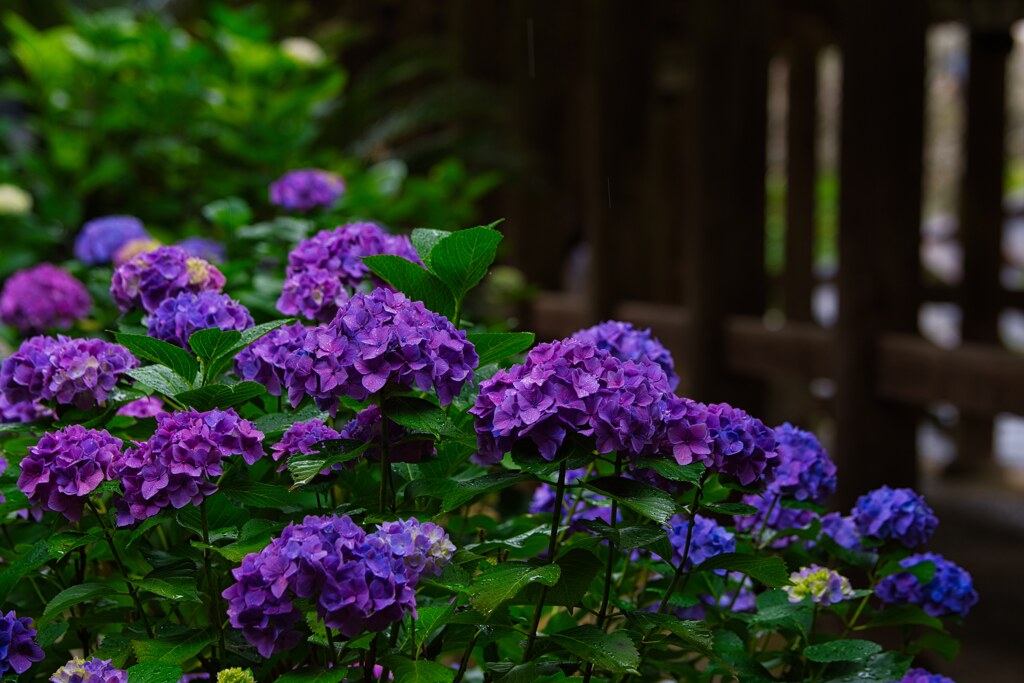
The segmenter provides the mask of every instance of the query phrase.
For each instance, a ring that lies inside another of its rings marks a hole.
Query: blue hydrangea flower
[[[723,553],[734,552],[736,548],[735,535],[714,520],[698,514],[694,516],[694,526],[691,538],[689,553],[682,569],[687,571],[713,557]],[[675,556],[671,561],[674,566],[678,566],[682,559],[685,549],[690,520],[682,515],[675,515],[669,521],[669,540],[675,552]],[[716,574],[725,575],[725,570],[715,570]]]
[[[116,251],[126,243],[134,239],[145,239],[149,237],[141,221],[131,216],[115,215],[92,219],[84,224],[75,241],[74,252],[76,258],[86,264],[95,265],[110,263]]]
[[[330,208],[344,192],[345,184],[340,176],[321,169],[307,168],[293,170],[286,173],[270,185],[269,194],[271,204],[289,211],[308,212],[318,208]]]
[[[247,308],[227,295],[205,290],[197,294],[190,292],[182,292],[161,302],[154,312],[146,318],[147,330],[149,336],[187,348],[189,338],[194,332],[205,329],[214,328],[226,331],[230,330],[243,331],[253,326],[254,322]]]
[[[744,485],[748,485],[767,475],[778,464],[777,449],[777,440],[773,430],[764,425],[761,421],[742,410],[723,403],[707,405],[707,426],[713,443],[710,455],[705,457],[705,463],[709,469],[715,472],[735,477]]]
[[[38,333],[53,329],[66,329],[87,316],[92,305],[92,300],[83,284],[66,271],[49,263],[42,263],[34,267],[16,272],[7,279],[0,293],[0,321],[15,328],[23,334]]]
[[[190,237],[179,242],[178,246],[184,250],[189,256],[199,258],[211,263],[216,264],[222,263],[226,258],[226,251],[223,244],[215,240],[199,237]]]
[[[859,497],[851,514],[861,536],[898,542],[909,548],[918,547],[929,540],[938,524],[937,518],[922,496],[907,488],[891,489],[887,485]]]
[[[843,516],[836,512],[832,512],[821,517],[822,529],[822,534],[828,536],[841,547],[852,550],[862,549],[861,535],[854,520],[851,516]]]
[[[112,665],[111,660],[101,660],[94,657],[87,660],[76,657],[55,672],[50,678],[51,683],[127,683],[128,677],[126,670],[118,669]]]
[[[641,361],[646,360],[661,365],[672,391],[678,386],[679,379],[674,370],[674,362],[671,354],[651,333],[649,328],[645,330],[635,328],[629,322],[608,321],[578,331],[571,336],[582,341],[592,343],[599,348],[609,351],[613,356],[621,360]]]
[[[875,588],[875,593],[884,603],[898,605],[910,603],[920,605],[925,612],[933,617],[954,616],[965,617],[979,599],[978,595],[973,586],[972,578],[968,572],[939,554],[924,553],[912,555],[900,561],[901,566],[909,569],[922,562],[929,561],[934,563],[936,568],[935,573],[931,580],[922,585],[918,578],[908,571],[897,572],[884,577]]]
[[[5,614],[0,614],[0,674],[5,674],[11,670],[18,674],[23,673],[29,669],[33,663],[44,660],[44,653],[35,640],[36,631],[32,626],[32,620],[28,618],[19,618],[13,610]]]
[[[138,308],[152,314],[164,300],[183,292],[199,293],[205,291],[221,292],[226,282],[225,277],[216,267],[201,259],[189,256],[181,247],[171,246],[143,252],[121,265],[114,271],[110,292],[114,300],[123,312]]]
[[[769,493],[800,501],[807,501],[821,504],[834,493],[837,486],[836,467],[818,440],[812,433],[799,429],[788,423],[774,429],[777,442],[778,464],[774,467],[767,489]]]
[[[938,674],[933,674],[922,668],[915,668],[908,671],[899,683],[955,683],[951,678]]]

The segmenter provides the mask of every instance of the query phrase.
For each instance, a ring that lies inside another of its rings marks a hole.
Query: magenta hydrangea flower
[[[759,534],[762,527],[766,530],[762,540],[769,540],[768,547],[779,549],[786,548],[796,541],[798,537],[791,535],[781,535],[774,532],[794,529],[798,530],[807,529],[818,516],[813,510],[803,509],[794,509],[786,507],[772,495],[746,494],[741,498],[742,502],[757,508],[757,513],[752,515],[734,516],[735,526],[738,531]]]
[[[308,212],[318,208],[330,208],[344,192],[345,186],[343,179],[336,174],[320,169],[307,168],[289,171],[271,184],[269,190],[270,203],[288,211]]]
[[[922,668],[915,668],[908,671],[907,674],[897,683],[955,683],[951,678],[938,674],[933,674]]]
[[[39,333],[52,329],[66,329],[87,315],[92,305],[92,300],[83,284],[66,271],[49,263],[42,263],[34,267],[16,272],[7,279],[0,294],[0,321],[15,328],[23,334]]]
[[[444,531],[432,523],[421,523],[414,519],[381,524],[376,532],[367,534],[347,516],[308,516],[299,524],[291,524],[262,551],[248,555],[232,573],[237,582],[223,592],[231,625],[241,630],[245,638],[265,657],[298,644],[304,638],[297,628],[302,615],[294,603],[296,599],[314,601],[318,616],[328,628],[337,628],[345,638],[352,638],[363,632],[378,632],[410,613],[415,614],[415,588],[422,575],[437,575],[450,560],[455,548]]]
[[[223,473],[222,461],[226,456],[239,455],[250,465],[264,455],[262,444],[264,436],[251,422],[240,418],[233,409],[202,411],[191,410],[157,415],[157,429],[147,442],[136,442],[112,466],[113,477],[121,477],[124,493],[117,506],[119,526],[125,526],[152,516],[169,507],[179,509],[187,505],[197,505],[218,489],[213,481]]]
[[[30,401],[24,400],[11,403],[0,388],[0,423],[27,423],[47,419],[52,419],[54,415],[53,411],[43,405],[38,401]]]
[[[110,263],[116,251],[127,242],[136,239],[145,239],[149,237],[141,221],[135,217],[122,215],[113,215],[90,220],[84,224],[75,241],[74,252],[76,258],[86,264],[95,265]]]
[[[971,608],[980,600],[974,588],[971,575],[961,567],[938,554],[924,553],[909,556],[900,561],[900,566],[909,569],[925,561],[935,563],[935,572],[932,578],[923,584],[915,575],[908,571],[897,572],[884,577],[875,588],[875,595],[889,605],[916,604],[932,617],[956,616],[966,617]]]
[[[116,415],[123,415],[140,419],[154,417],[164,411],[164,404],[162,399],[156,396],[146,396],[129,402],[120,407],[117,411]]]
[[[59,512],[71,521],[78,521],[81,517],[85,501],[94,490],[111,475],[112,463],[120,457],[122,441],[103,430],[86,429],[80,425],[71,425],[55,432],[44,434],[36,445],[29,448],[29,454],[21,461],[18,487],[34,505],[48,511]]]
[[[378,406],[374,405],[362,410],[349,422],[344,426],[340,434],[340,438],[374,444],[364,452],[365,457],[371,460],[379,460],[382,426],[381,412]],[[433,441],[429,440],[414,440],[402,443],[408,436],[408,432],[394,421],[388,421],[388,459],[394,463],[419,463],[433,455],[435,451]]]
[[[71,404],[83,409],[104,403],[122,373],[137,366],[138,362],[130,352],[122,346],[95,339],[73,339],[63,336],[52,337],[38,336],[24,340],[17,351],[0,364],[0,391],[4,394],[9,406],[22,402],[51,401],[66,405]]]
[[[28,618],[19,618],[13,610],[0,616],[0,674],[5,674],[11,670],[18,674],[24,673],[36,662],[42,661],[45,655],[35,640],[36,631],[32,626],[32,620]]]
[[[659,435],[665,398],[672,394],[665,375],[657,363],[621,361],[591,344],[570,338],[537,346],[528,353],[523,364],[500,370],[490,379],[482,383],[476,402],[469,412],[477,418],[475,425],[478,441],[478,452],[473,458],[480,464],[494,464],[522,438],[534,442],[543,458],[551,460],[569,433],[594,437],[598,452],[620,451],[636,455],[650,448]]]
[[[285,380],[287,359],[301,348],[308,330],[301,322],[280,327],[261,337],[237,354],[234,364],[236,374],[244,380],[257,382],[265,386],[270,395],[281,396]]]
[[[388,388],[418,388],[424,392],[433,389],[442,405],[448,405],[467,382],[471,382],[478,359],[473,345],[466,340],[465,332],[456,329],[446,318],[428,310],[419,302],[412,302],[402,294],[384,289],[377,289],[370,293],[357,293],[343,305],[332,323],[308,330],[300,348],[287,357],[285,377],[290,402],[294,407],[308,394],[323,410],[336,411],[340,395],[363,400]]]
[[[621,360],[641,361],[646,360],[656,363],[662,367],[672,391],[679,385],[679,379],[674,370],[674,361],[672,355],[652,334],[650,329],[636,329],[630,322],[608,321],[578,331],[571,336],[582,341],[593,343],[597,347],[608,351],[615,357]]]
[[[199,258],[211,263],[218,264],[223,262],[226,258],[226,251],[224,245],[216,240],[200,237],[189,237],[179,242],[178,246],[184,250],[189,256]]]
[[[227,295],[205,290],[197,294],[190,292],[182,292],[171,298],[165,299],[146,320],[148,335],[188,349],[188,339],[195,332],[203,329],[214,328],[226,331],[230,330],[243,331],[252,327],[255,323],[247,308]]]
[[[669,396],[664,403],[661,419],[661,433],[654,450],[666,454],[671,453],[678,465],[687,465],[699,461],[707,464],[712,462],[711,456],[714,443],[708,424],[708,414],[707,407],[691,399]]]
[[[350,294],[359,288],[372,274],[363,261],[365,256],[387,254],[400,256],[417,264],[421,263],[408,237],[401,235],[390,235],[375,223],[357,222],[321,232],[299,243],[289,255],[286,279],[277,306],[278,310],[287,315],[300,315],[313,320],[328,322],[334,318],[337,311]],[[382,287],[387,285],[374,277],[373,284]]]
[[[111,660],[102,660],[94,657],[87,660],[76,657],[55,672],[48,680],[52,683],[127,683],[129,674],[124,670],[118,669],[112,665]]]
[[[929,540],[938,524],[938,520],[931,508],[926,504],[923,497],[908,488],[891,489],[886,485],[859,497],[851,515],[861,535],[881,540],[892,540],[910,548],[918,547]]]
[[[224,275],[214,266],[202,259],[191,257],[180,247],[169,246],[142,253],[117,268],[114,272],[110,291],[115,301],[123,312],[139,307],[148,313],[153,313],[164,300],[183,292],[199,293],[205,291],[221,292],[226,282]]]

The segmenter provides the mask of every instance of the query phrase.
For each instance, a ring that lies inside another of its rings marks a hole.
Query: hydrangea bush
[[[589,681],[912,682],[943,679],[920,667],[933,655],[955,652],[954,630],[979,599],[967,570],[926,548],[939,520],[919,493],[885,487],[865,493],[851,511],[825,512],[840,473],[813,434],[787,423],[773,428],[735,405],[701,403],[677,394],[679,365],[650,333],[613,320],[560,340],[537,344],[530,333],[491,331],[463,317],[463,300],[488,272],[502,236],[493,226],[395,236],[372,224],[354,222],[300,241],[279,272],[281,287],[260,302],[235,297],[228,251],[206,243],[139,251],[115,269],[101,311],[124,313],[101,321],[90,337],[46,336],[67,311],[57,300],[12,308],[13,324],[32,333],[0,365],[0,449],[8,465],[0,477],[5,545],[0,552],[0,675],[63,682],[342,682]],[[281,209],[305,213],[337,201],[342,182],[305,171],[283,177],[269,193]],[[93,268],[145,234],[123,216],[88,225],[78,255]],[[304,318],[266,319],[275,301],[282,312]]]

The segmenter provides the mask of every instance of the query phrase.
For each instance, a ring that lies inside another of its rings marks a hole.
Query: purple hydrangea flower
[[[809,597],[814,604],[822,606],[829,606],[843,601],[853,596],[854,592],[848,579],[828,568],[815,565],[811,565],[792,573],[790,577],[791,585],[782,588],[788,594],[789,602],[798,603]]]
[[[94,657],[87,660],[76,657],[55,672],[50,678],[51,683],[127,683],[128,677],[126,670],[118,669],[111,664],[111,660],[101,660]]]
[[[634,328],[630,322],[606,321],[595,326],[577,331],[572,337],[579,340],[592,343],[599,348],[609,351],[613,356],[621,360],[631,360],[636,362],[648,360],[661,366],[673,391],[679,385],[679,379],[674,370],[674,362],[671,354],[651,333],[650,329],[643,330]]]
[[[365,631],[378,632],[410,613],[415,614],[415,588],[422,575],[436,575],[450,560],[455,549],[442,529],[430,523],[421,524],[413,519],[382,524],[375,533],[367,534],[346,516],[308,516],[299,524],[290,525],[262,551],[245,556],[240,567],[232,571],[237,582],[223,592],[231,625],[240,630],[264,658],[300,643],[303,637],[296,628],[302,618],[294,599],[314,600],[318,616],[328,628],[338,628],[344,637],[351,638]]]
[[[5,395],[9,406],[24,402],[30,402],[55,400],[59,404],[71,404],[84,409],[104,402],[115,385],[120,374],[137,366],[138,362],[130,352],[122,346],[95,339],[73,339],[63,336],[52,337],[38,336],[25,340],[16,352],[0,364],[0,391]]]
[[[768,492],[799,501],[807,501],[821,504],[835,491],[837,483],[836,467],[818,440],[812,433],[799,429],[788,423],[774,429],[777,441],[778,464],[772,471],[772,476],[768,484]]]
[[[215,240],[199,237],[190,237],[179,242],[178,246],[184,250],[189,256],[199,258],[211,263],[218,264],[223,262],[226,258],[226,251],[223,244]]]
[[[154,417],[165,410],[163,400],[156,396],[146,396],[129,402],[120,407],[117,411],[116,415],[124,415],[140,419]]]
[[[698,515],[694,516],[694,526],[691,538],[689,553],[683,570],[688,571],[706,560],[723,553],[734,552],[736,548],[735,535],[712,519]],[[674,559],[663,558],[677,566],[682,560],[685,549],[690,520],[682,515],[675,515],[669,521],[669,540],[675,552]],[[724,575],[726,570],[715,570],[719,575]]]
[[[144,252],[120,266],[114,271],[110,293],[122,311],[140,308],[152,314],[164,300],[183,292],[222,291],[226,281],[224,276],[216,267],[201,259],[189,256],[181,247],[170,246]]]
[[[313,455],[320,452],[316,446],[324,441],[332,441],[341,439],[342,435],[319,419],[313,419],[308,421],[293,423],[284,433],[280,441],[271,447],[271,457],[275,462],[285,458],[278,471],[283,471],[286,467],[286,462],[294,455]],[[325,475],[333,469],[339,470],[344,468],[344,464],[337,464],[331,468],[324,469],[320,474]]]
[[[80,520],[84,504],[91,492],[110,476],[112,463],[120,457],[122,441],[103,430],[86,429],[80,425],[71,425],[55,432],[44,434],[37,444],[29,449],[29,454],[21,461],[18,487],[33,504],[45,510],[59,512],[72,521]]]
[[[394,463],[420,463],[435,453],[433,441],[422,439],[399,443],[409,435],[405,429],[393,421],[388,421],[388,459]],[[359,412],[341,431],[340,438],[375,444],[381,444],[382,421],[379,406],[373,405]],[[375,446],[365,450],[365,456],[371,460],[380,460],[380,446]]]
[[[787,508],[773,495],[746,494],[742,498],[743,503],[754,506],[759,511],[752,515],[734,516],[736,530],[751,533],[757,533],[763,528],[776,532],[788,529],[807,529],[818,516],[813,510]],[[773,533],[765,535],[765,539],[771,539],[767,546],[778,549],[786,548],[798,539],[794,535],[783,536]]]
[[[611,508],[606,504],[608,498],[588,490],[582,490],[579,502],[573,510],[577,500],[578,491],[567,491],[563,496],[561,511],[562,522],[569,525],[572,531],[578,531],[584,528],[581,522],[599,520],[611,525]],[[535,490],[528,511],[533,514],[553,514],[557,493],[556,487],[547,483],[541,483]],[[567,470],[565,480],[567,484],[579,483],[586,473],[586,468]],[[620,520],[622,515],[616,515]]]
[[[500,370],[490,379],[482,383],[477,400],[469,412],[475,416],[479,451],[473,458],[482,465],[497,462],[520,439],[531,439],[545,459],[551,460],[569,432],[594,437],[599,452],[621,451],[637,455],[651,447],[659,433],[664,402],[672,392],[660,366],[651,362],[621,361],[591,344],[570,338],[537,346],[528,353],[523,364]]]
[[[243,331],[253,326],[254,322],[247,308],[225,294],[209,291],[197,293],[182,292],[171,298],[165,299],[146,320],[148,335],[188,349],[188,339],[194,332],[205,329],[214,328],[226,331],[230,330]]]
[[[892,540],[900,543],[909,548],[917,547],[928,541],[938,524],[937,518],[922,496],[907,488],[891,489],[887,485],[859,497],[851,514],[861,535],[882,540]]]
[[[201,412],[191,410],[157,415],[157,429],[148,441],[128,449],[112,467],[112,476],[121,478],[125,493],[118,503],[118,526],[125,526],[152,516],[169,507],[179,509],[189,504],[197,505],[218,489],[213,481],[223,473],[222,459],[232,455],[241,455],[248,465],[264,455],[262,447],[263,434],[248,421],[240,418],[233,409]]]
[[[308,168],[292,170],[286,173],[270,185],[269,194],[271,204],[289,211],[308,212],[318,208],[330,208],[344,192],[345,186],[343,179],[334,173],[319,169]]]
[[[42,263],[34,267],[16,272],[6,281],[0,294],[0,320],[25,334],[38,333],[51,329],[66,329],[87,315],[92,305],[91,298],[83,284],[66,271],[49,263]]]
[[[308,330],[301,322],[280,327],[263,336],[237,354],[234,364],[236,374],[244,380],[257,382],[265,386],[270,395],[281,396],[285,380],[287,360],[301,348]]]
[[[851,516],[843,516],[836,512],[832,512],[821,517],[822,533],[828,536],[841,547],[852,550],[859,550],[862,546],[860,533],[855,522]]]
[[[74,252],[76,258],[86,264],[95,265],[110,263],[116,251],[126,243],[134,239],[145,239],[149,237],[141,221],[131,216],[115,215],[93,219],[84,224],[75,241]]]
[[[710,470],[735,477],[744,485],[749,485],[771,471],[778,463],[776,437],[774,431],[763,424],[760,420],[749,415],[745,411],[722,403],[707,406],[707,426],[713,442],[712,452],[704,462]]]
[[[36,631],[32,626],[32,620],[28,618],[18,618],[14,611],[10,611],[6,614],[0,615],[0,674],[6,674],[10,669],[19,675],[28,670],[32,664],[43,660],[44,653],[35,640]]]
[[[433,389],[442,405],[448,405],[467,382],[471,382],[478,357],[463,331],[457,329],[444,317],[427,310],[420,302],[412,302],[402,294],[384,289],[377,289],[368,294],[358,293],[345,303],[331,323],[308,331],[300,348],[285,358],[289,401],[294,406],[309,394],[323,410],[336,411],[340,395],[362,400],[389,387],[419,388],[424,391]]]
[[[922,668],[915,668],[908,671],[907,674],[897,683],[955,683],[951,678],[938,674],[933,674]]]
[[[967,571],[938,554],[923,553],[909,556],[900,561],[901,566],[908,569],[927,561],[935,564],[935,573],[931,580],[923,584],[909,571],[896,572],[883,578],[875,588],[875,594],[886,604],[900,605],[909,603],[920,605],[925,612],[933,617],[956,616],[965,617],[980,598],[974,588],[971,576]]]
[[[45,419],[50,419],[54,417],[54,412],[37,401],[23,401],[10,402],[0,388],[0,423],[27,423]]]
[[[400,256],[417,264],[421,263],[408,237],[401,235],[390,235],[375,223],[357,222],[321,232],[299,243],[289,255],[286,279],[277,306],[278,310],[287,315],[298,315],[323,322],[331,321],[348,296],[373,274],[362,260],[365,256],[387,254]],[[385,287],[385,283],[373,279],[374,285]]]

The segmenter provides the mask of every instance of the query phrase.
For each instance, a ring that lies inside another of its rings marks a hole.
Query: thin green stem
[[[419,648],[416,643],[416,619],[410,615],[410,632],[411,652],[413,661],[418,660],[419,652]]]
[[[602,630],[606,624],[607,611],[610,599],[614,566],[617,554],[617,544],[613,539],[609,539],[608,550],[605,572],[603,593],[601,605],[597,617],[597,627]],[[613,499],[611,505],[610,525],[614,529],[617,525],[617,501]],[[594,663],[589,661],[584,674],[584,683],[590,683],[594,669]],[[615,477],[621,476],[622,461],[621,453],[616,453],[615,470]]]
[[[560,464],[550,532],[547,559],[547,563],[552,564],[556,560],[558,532],[561,520],[562,506],[565,489],[565,483],[567,467],[567,463],[564,459]],[[547,586],[542,586],[534,612],[531,629],[524,652],[523,662],[529,661],[535,643],[547,593]]]
[[[126,582],[129,594],[133,601],[139,614],[146,633],[150,639],[154,639],[154,633],[147,616],[141,601],[117,549],[111,532],[102,515],[91,500],[87,500],[87,504],[97,518],[100,526],[103,531],[114,560]]]
[[[684,590],[692,571],[685,570],[691,548],[696,515],[699,509],[704,486],[710,472],[706,470],[702,475],[696,489],[685,540],[682,558],[675,572],[672,580],[665,594],[657,612],[662,614],[667,611],[671,598],[678,585],[680,590]],[[679,585],[681,578],[683,584]]]
[[[765,516],[762,520],[755,541],[755,548],[762,548],[763,537],[769,522],[771,516],[780,500],[780,495],[776,494],[773,499],[769,507]]]
[[[388,430],[389,422],[384,413],[382,397],[378,397],[378,405],[381,417],[380,462],[380,483],[379,504],[380,512],[384,513],[389,510],[395,512],[395,493],[392,478],[389,449]]]
[[[209,528],[205,498],[200,505],[200,509],[203,541],[204,545],[203,556],[208,589],[210,597],[210,620],[217,632],[219,653],[215,653],[214,662],[219,664],[221,658],[227,654],[223,626],[220,617],[220,608],[219,591],[214,576],[210,551]]]
[[[331,628],[325,625],[325,629],[329,652],[329,662],[337,665],[337,652],[333,635]]]
[[[466,671],[470,657],[480,634],[480,630],[476,630],[466,648],[460,661],[460,664],[452,683],[461,683]]]

